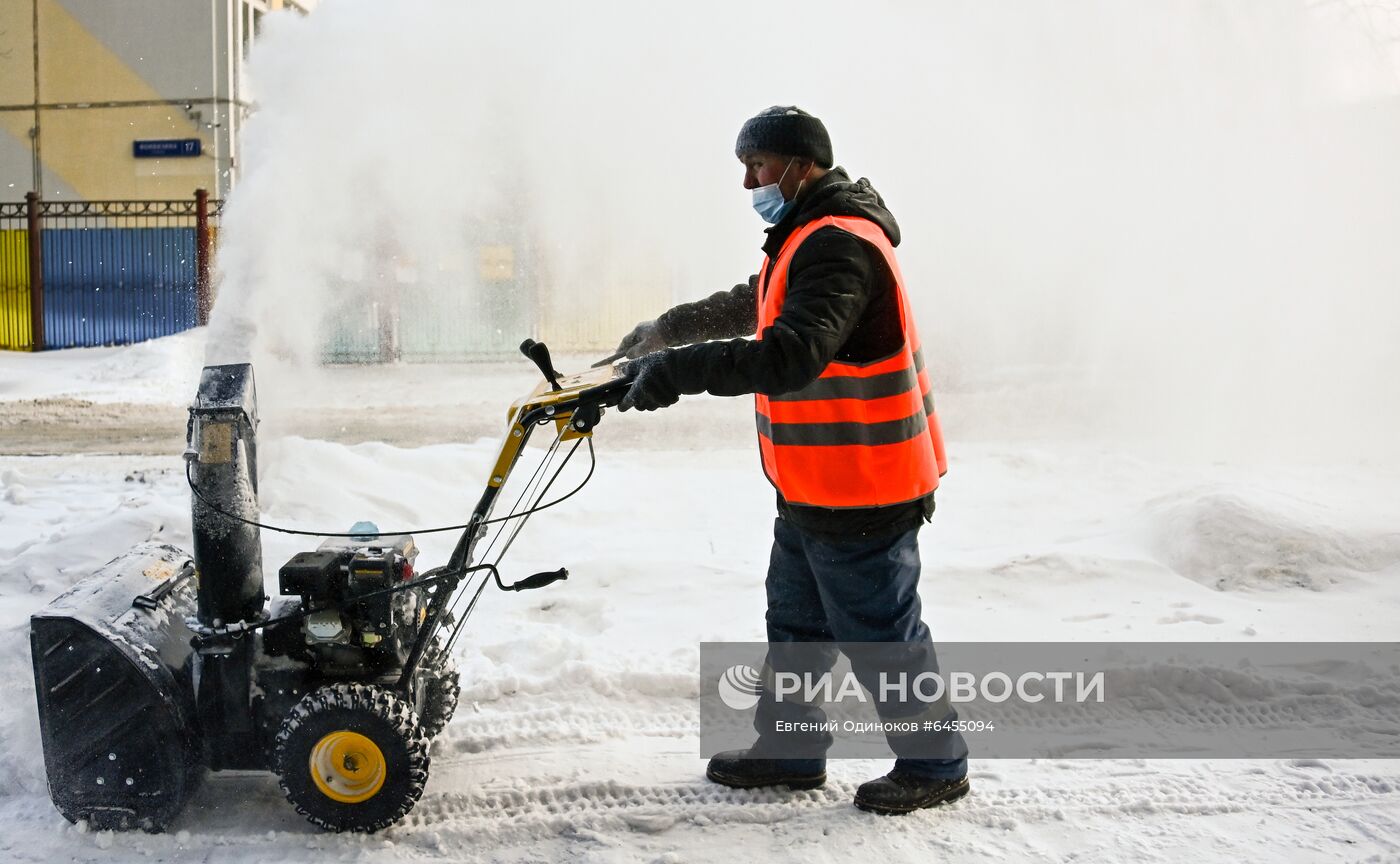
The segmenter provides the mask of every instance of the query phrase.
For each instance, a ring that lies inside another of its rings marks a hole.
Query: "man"
[[[636,380],[620,408],[650,410],[673,405],[682,394],[755,395],[763,467],[778,492],[778,519],[766,587],[769,669],[831,666],[837,643],[906,643],[923,669],[937,669],[929,632],[921,620],[917,532],[934,510],[933,494],[946,461],[910,306],[893,252],[901,237],[895,220],[867,179],[856,181],[834,164],[829,134],[819,119],[795,107],[774,106],[745,122],[735,148],[757,211],[769,224],[761,272],[730,291],[673,308],[654,321],[640,323],[619,345]],[[765,689],[755,723],[760,738],[751,749],[717,754],[706,769],[710,780],[739,789],[775,785],[809,789],[824,784],[827,736],[777,739],[774,720],[811,720],[822,716],[818,708],[778,702]],[[879,813],[903,813],[957,799],[968,792],[965,744],[956,732],[888,739],[898,758],[890,774],[859,786],[855,805]],[[856,674],[870,690],[874,666],[851,656]],[[897,717],[899,710],[881,708],[882,719]]]

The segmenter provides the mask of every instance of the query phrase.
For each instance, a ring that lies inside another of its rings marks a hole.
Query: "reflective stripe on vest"
[[[787,502],[832,508],[883,506],[920,499],[935,489],[947,466],[942,436],[904,282],[889,241],[877,224],[859,217],[828,217],[805,224],[789,237],[775,260],[765,260],[759,276],[757,339],[778,319],[786,293],[787,275],[796,250],[811,234],[825,227],[837,227],[864,240],[881,252],[894,279],[904,340],[897,351],[884,359],[863,364],[832,361],[815,381],[800,390],[771,396],[756,393],[756,418],[765,473]]]

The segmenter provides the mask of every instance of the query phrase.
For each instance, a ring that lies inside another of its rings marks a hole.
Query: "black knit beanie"
[[[834,165],[832,145],[828,132],[820,119],[794,106],[773,106],[746,121],[739,132],[735,150],[737,156],[759,151],[810,159],[825,170]]]

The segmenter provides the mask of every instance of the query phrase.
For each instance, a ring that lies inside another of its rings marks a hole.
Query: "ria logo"
[[[760,682],[760,675],[753,667],[743,664],[731,666],[720,678],[717,687],[718,693],[723,703],[730,708],[736,710],[746,710],[754,707],[759,702]]]

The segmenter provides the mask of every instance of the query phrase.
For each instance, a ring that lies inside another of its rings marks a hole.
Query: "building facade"
[[[143,0],[133,3],[104,0],[6,0],[0,4],[0,200],[18,200],[31,190],[48,200],[117,200],[186,199],[199,187],[223,199],[238,179],[240,130],[253,105],[242,81],[244,58],[256,39],[262,15],[286,9],[308,12],[314,0]]]

